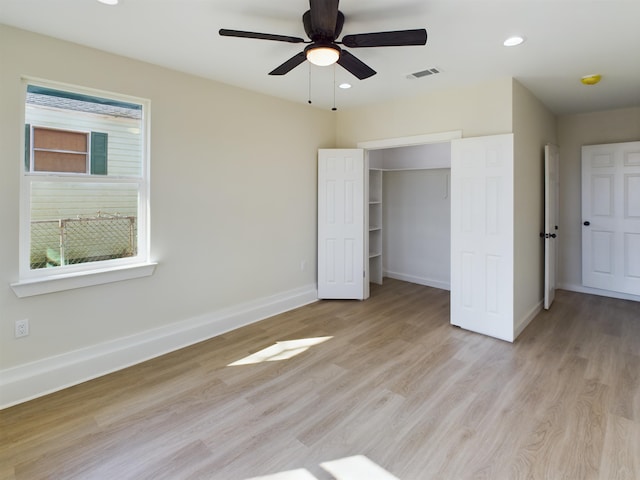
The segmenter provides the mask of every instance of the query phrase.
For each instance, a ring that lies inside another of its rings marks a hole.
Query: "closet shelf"
[[[378,284],[382,284],[382,252],[383,248],[382,241],[382,230],[384,226],[382,216],[383,191],[382,187],[383,177],[381,170],[370,169],[368,173],[369,179],[369,190],[368,194],[369,206],[368,211],[369,215],[368,228],[369,258],[368,262],[369,270],[369,281]]]

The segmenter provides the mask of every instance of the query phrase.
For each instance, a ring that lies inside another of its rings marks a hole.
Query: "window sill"
[[[17,297],[21,298],[74,289],[149,276],[153,274],[157,263],[146,263],[75,273],[70,273],[52,276],[43,279],[23,280],[10,285]]]

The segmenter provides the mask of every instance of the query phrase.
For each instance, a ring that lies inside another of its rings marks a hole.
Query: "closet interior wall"
[[[370,246],[370,281],[381,284],[383,276],[448,290],[450,286],[450,164],[451,160],[450,142],[384,149],[368,151],[369,160],[370,198],[369,210],[370,224],[369,240]]]

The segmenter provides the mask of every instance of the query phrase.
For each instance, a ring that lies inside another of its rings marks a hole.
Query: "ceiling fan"
[[[303,14],[302,20],[305,31],[310,40],[289,36],[224,29],[219,30],[220,36],[225,36],[308,44],[303,51],[297,54],[270,72],[269,75],[283,75],[289,72],[306,60],[317,65],[324,66],[337,63],[361,80],[374,76],[377,72],[338,45],[352,48],[395,46],[426,45],[427,33],[425,29],[419,29],[356,34],[343,36],[341,41],[337,41],[345,21],[343,13],[339,11],[339,0],[309,0],[310,9]]]

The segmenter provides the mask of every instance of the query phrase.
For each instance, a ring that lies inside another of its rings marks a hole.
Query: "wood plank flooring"
[[[362,454],[401,480],[452,479],[640,479],[640,303],[559,291],[552,309],[539,315],[513,345],[459,329],[448,324],[449,294],[444,291],[385,278],[385,286],[372,289],[372,298],[366,301],[322,301],[98,379],[0,412],[0,479],[208,479],[237,480],[303,468],[321,480],[333,478],[319,467],[319,463]],[[333,337],[289,359],[238,366],[227,365],[281,341],[326,336]]]

